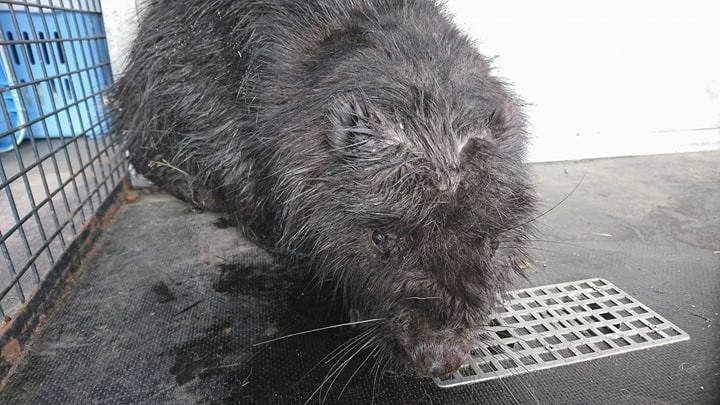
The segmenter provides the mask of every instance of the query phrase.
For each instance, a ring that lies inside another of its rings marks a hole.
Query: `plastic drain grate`
[[[466,363],[453,375],[440,379],[434,378],[437,385],[444,388],[484,381],[536,371],[686,340],[690,337],[679,328],[608,281],[597,278],[587,280],[537,287],[509,292],[504,298],[504,308],[500,308],[481,337],[485,345],[472,351]]]

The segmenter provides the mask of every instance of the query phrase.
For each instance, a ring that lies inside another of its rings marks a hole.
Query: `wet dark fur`
[[[229,211],[261,244],[291,260],[302,256],[320,280],[333,282],[351,312],[363,318],[382,318],[376,341],[394,359],[414,365],[419,374],[442,375],[458,367],[495,304],[496,294],[508,288],[514,260],[522,259],[532,217],[534,197],[523,160],[527,138],[519,103],[500,80],[492,76],[488,62],[435,2],[426,0],[247,0],[149,1],[125,74],[115,87],[116,121],[127,142],[135,168],[172,194],[205,208]]]

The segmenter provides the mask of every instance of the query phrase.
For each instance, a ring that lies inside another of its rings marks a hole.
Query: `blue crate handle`
[[[0,115],[0,133],[4,133],[11,129],[24,125],[25,121],[23,112],[18,97],[17,91],[13,90],[4,90],[8,87],[12,85],[6,75],[5,72],[7,64],[4,53],[1,53],[2,61],[2,69],[0,69],[0,91],[2,91],[2,100],[5,105],[5,109],[7,112],[7,118],[4,113]],[[12,150],[15,143],[20,144],[25,139],[27,129],[23,128],[0,138],[0,153]],[[10,137],[15,136],[15,142]],[[8,123],[8,117],[11,122]]]

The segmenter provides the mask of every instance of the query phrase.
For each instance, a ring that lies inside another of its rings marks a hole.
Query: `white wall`
[[[137,24],[137,13],[136,6],[137,0],[101,0],[101,3],[108,40],[110,56],[114,75],[117,76],[122,73],[122,69],[124,65],[126,53],[136,32]]]
[[[448,6],[459,25],[477,39],[480,50],[488,56],[496,56],[497,73],[515,82],[517,92],[529,102],[533,139],[530,151],[532,161],[543,161],[720,149],[720,1],[608,0],[592,2],[567,0],[519,1],[448,0]],[[134,0],[103,0],[116,74],[120,71],[123,49],[133,32]]]
[[[515,82],[517,91],[532,105],[530,113],[534,138],[531,150],[532,160],[555,160],[713,149],[720,147],[720,1],[605,0],[592,2],[565,0],[523,1],[515,0],[491,1],[451,0],[447,3],[458,23],[476,39],[482,52],[488,55],[499,55],[496,61],[499,74]]]

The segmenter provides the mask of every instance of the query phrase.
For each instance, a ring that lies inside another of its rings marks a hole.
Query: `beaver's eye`
[[[379,230],[373,230],[371,238],[374,244],[379,247],[383,247],[386,241],[386,235],[382,232]]]

